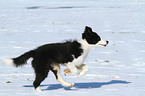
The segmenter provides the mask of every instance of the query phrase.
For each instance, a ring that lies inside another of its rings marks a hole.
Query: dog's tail
[[[34,56],[35,52],[36,51],[32,50],[30,51],[25,53],[18,57],[10,59],[7,59],[3,60],[5,64],[12,66],[13,66],[17,67],[22,66],[26,64],[27,64],[27,60],[32,57]]]

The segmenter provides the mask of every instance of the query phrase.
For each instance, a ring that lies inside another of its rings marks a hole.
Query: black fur
[[[56,63],[58,64],[62,64],[66,63],[71,62],[73,61],[74,57],[77,58],[82,54],[83,50],[81,48],[81,44],[79,43],[75,40],[73,41],[67,41],[64,43],[56,43],[48,44],[41,46],[34,50],[28,51],[30,52],[27,52],[20,56],[16,58],[13,58],[15,66],[18,67],[23,65],[27,63],[26,62],[31,56],[35,61],[35,59],[39,60],[39,59],[43,60],[42,59],[45,61],[47,61],[47,63],[52,64]]]
[[[50,65],[53,64],[62,64],[66,63],[71,62],[73,61],[74,57],[77,58],[82,54],[83,50],[81,48],[81,44],[79,43],[75,40],[73,41],[67,41],[64,43],[57,43],[47,44],[37,48],[37,49],[29,51],[30,52],[27,52],[20,56],[16,58],[13,58],[14,63],[16,67],[21,66],[27,63],[25,62],[31,57],[33,58],[32,65],[35,71],[36,75],[36,77],[34,83],[33,83],[35,88],[37,88],[43,80],[47,77],[49,70],[51,70],[55,75],[57,80],[56,70],[53,70],[52,66]]]
[[[13,58],[14,63],[16,67],[22,66],[23,65],[27,63],[27,61],[29,58],[34,56],[35,51],[34,50],[30,50],[32,51],[27,52],[20,56],[16,58]]]
[[[97,42],[101,40],[101,39],[99,35],[97,33],[93,32],[91,28],[86,26],[85,31],[82,35],[82,39],[86,39],[89,44],[94,44],[99,43]]]

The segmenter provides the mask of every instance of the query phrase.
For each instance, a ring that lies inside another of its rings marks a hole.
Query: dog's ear
[[[90,27],[86,26],[83,34],[82,33],[82,38],[85,39],[90,38],[88,37],[92,36],[92,29]]]
[[[86,25],[84,33],[91,34],[92,32],[92,28],[87,26]]]

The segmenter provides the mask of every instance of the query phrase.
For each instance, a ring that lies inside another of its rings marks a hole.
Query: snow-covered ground
[[[71,88],[67,88],[63,87],[55,80],[54,75],[50,72],[48,77],[41,85],[42,90],[44,91],[43,94],[38,94],[34,89],[32,85],[34,78],[34,73],[29,60],[28,65],[21,68],[17,68],[5,66],[1,61],[0,64],[0,96],[67,96],[144,96],[145,92],[145,0],[0,0],[0,59],[6,58],[10,58],[15,57],[31,49],[33,49],[40,45],[48,43],[56,42],[60,42],[69,39],[80,39],[85,26],[90,26],[103,38],[110,41],[109,45],[104,48],[97,48],[91,51],[85,63],[90,66],[90,70],[85,76],[81,78],[77,78],[77,76],[67,76],[63,75],[63,71],[66,67],[62,67],[62,74],[66,81],[71,82],[76,82],[75,86]]]

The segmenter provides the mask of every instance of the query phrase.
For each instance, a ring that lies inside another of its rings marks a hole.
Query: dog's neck
[[[83,50],[88,52],[96,47],[92,45],[87,42],[86,39],[80,39],[82,40],[78,41],[81,45],[83,49]]]

